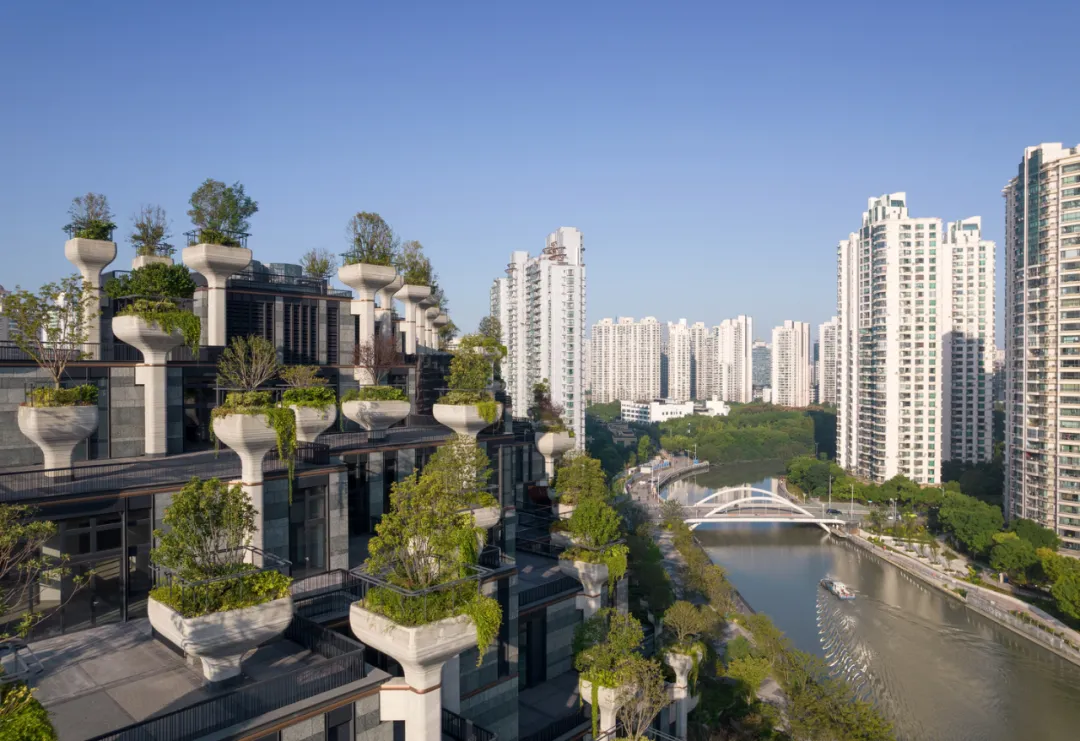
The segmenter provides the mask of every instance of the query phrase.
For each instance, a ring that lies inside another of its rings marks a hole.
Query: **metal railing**
[[[392,428],[386,431],[372,432],[326,432],[319,436],[318,443],[328,445],[330,452],[346,452],[397,443],[417,444],[443,442],[451,435],[449,429],[439,426],[429,427],[406,427]]]
[[[395,602],[403,609],[407,604],[409,612],[417,617],[419,625],[444,618],[460,605],[464,605],[474,599],[473,592],[479,592],[482,580],[492,574],[492,570],[478,565],[463,565],[456,563],[439,564],[436,560],[428,559],[426,567],[434,574],[453,576],[459,573],[466,573],[463,577],[449,579],[445,582],[421,589],[406,589],[391,582],[382,574],[374,574],[366,570],[366,564],[348,572],[356,580],[351,583],[359,590],[358,599],[365,600],[371,590],[378,590],[382,603]]]
[[[301,617],[295,616],[286,633],[288,639],[325,657],[326,661],[211,697],[189,706],[95,737],[89,741],[147,741],[151,739],[167,739],[171,741],[195,741],[238,724],[306,700],[363,679],[367,676],[363,645]]]
[[[518,592],[518,603],[519,609],[531,604],[549,599],[564,593],[581,591],[581,585],[576,578],[568,576],[562,576],[552,581],[523,590]]]
[[[167,458],[75,466],[63,469],[32,469],[0,473],[0,502],[16,501],[24,499],[53,497],[175,485],[182,485],[194,477],[205,479],[214,477],[223,479],[236,478],[241,472],[240,460],[234,452],[223,448],[217,457],[200,456],[198,460],[182,459],[171,461]],[[298,443],[295,458],[297,464],[312,465],[325,465],[329,463],[330,449],[321,443]],[[266,473],[284,472],[288,465],[278,457],[276,449],[271,449],[264,460],[262,469]]]
[[[291,562],[252,546],[243,546],[239,548],[216,551],[213,556],[223,571],[227,565],[230,571],[221,575],[198,579],[187,579],[174,570],[151,562],[151,569],[157,589],[167,591],[169,604],[180,613],[191,611],[202,613],[210,611],[221,601],[243,602],[259,584],[253,577],[263,573],[275,571],[287,576],[291,574]],[[255,566],[261,559],[263,566]]]
[[[203,243],[214,244],[221,244],[225,241],[231,241],[232,245],[225,246],[246,247],[250,233],[227,230],[197,229],[183,233],[188,246],[192,246]],[[227,240],[221,238],[227,236]]]
[[[521,737],[518,741],[552,741],[577,729],[589,726],[591,722],[591,715],[583,709],[579,709],[576,713],[556,719],[536,732]]]
[[[330,288],[327,281],[319,278],[313,278],[309,276],[292,276],[274,271],[255,271],[250,269],[233,274],[228,281],[229,286],[239,288],[246,287],[257,288],[267,286],[284,286],[295,289],[296,293],[305,293],[315,295],[327,295],[339,297],[352,297],[352,290],[347,290]]]
[[[531,554],[549,558],[558,559],[561,554],[566,550],[565,546],[558,545],[545,541],[519,538],[516,542],[517,549]]]
[[[443,707],[442,712],[442,733],[455,741],[497,741],[497,734],[476,725],[471,721]]]

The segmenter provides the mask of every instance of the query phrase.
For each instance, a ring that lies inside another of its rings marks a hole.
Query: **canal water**
[[[710,558],[728,571],[729,578],[755,610],[768,614],[799,649],[819,654],[889,716],[901,741],[1012,741],[1016,740],[1077,741],[1080,737],[1080,668],[970,610],[886,563],[831,537],[815,525],[705,525],[696,531]],[[772,491],[770,471],[750,469],[721,470],[673,484],[669,494],[682,501],[697,501],[715,489],[742,483]],[[854,601],[840,601],[818,586],[824,576],[836,577],[857,591]]]

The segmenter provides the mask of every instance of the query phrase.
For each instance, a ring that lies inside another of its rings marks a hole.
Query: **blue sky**
[[[821,322],[835,311],[835,242],[857,227],[868,196],[906,190],[913,214],[953,219],[981,214],[986,238],[1003,241],[1002,185],[1014,174],[1024,147],[1046,141],[1080,144],[1075,45],[1058,31],[1080,22],[1080,3],[828,3],[785,4],[580,2],[284,3],[6,3],[0,10],[0,216],[4,224],[0,285],[33,287],[73,271],[63,257],[61,229],[71,197],[93,190],[108,195],[124,229],[141,203],[160,203],[170,212],[175,235],[188,229],[187,197],[206,177],[242,182],[260,205],[250,246],[262,262],[294,261],[311,246],[344,250],[344,224],[355,210],[378,210],[404,238],[423,241],[446,288],[456,323],[470,330],[487,311],[490,280],[501,274],[511,250],[539,251],[547,233],[562,225],[578,226],[586,236],[589,324],[605,316],[628,315],[716,322],[741,312],[753,315],[759,337],[785,318]],[[117,266],[130,265],[131,247],[121,243]]]

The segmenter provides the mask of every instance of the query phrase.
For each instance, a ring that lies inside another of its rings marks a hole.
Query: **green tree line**
[[[659,424],[661,446],[668,451],[693,450],[696,444],[698,458],[717,464],[728,462],[782,459],[814,452],[815,438],[815,421],[806,411],[786,410],[763,404],[733,405],[730,415],[713,417],[699,415],[666,421]]]

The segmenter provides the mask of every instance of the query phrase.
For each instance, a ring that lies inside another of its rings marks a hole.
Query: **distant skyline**
[[[1030,26],[1038,18],[1065,29],[1080,21],[1080,5],[1063,2],[953,4],[914,2],[892,9],[849,3],[734,6],[712,3],[376,4],[190,3],[166,7],[141,3],[12,3],[0,8],[0,91],[6,104],[0,127],[0,213],[4,226],[0,285],[31,288],[74,272],[62,256],[63,227],[71,198],[92,190],[109,196],[124,236],[139,205],[158,202],[168,210],[176,244],[188,227],[187,197],[206,177],[241,182],[259,203],[250,246],[260,262],[294,262],[312,246],[345,251],[344,224],[356,210],[379,211],[404,238],[423,242],[446,289],[454,322],[468,332],[487,311],[490,282],[512,250],[539,251],[546,235],[565,225],[583,231],[588,279],[588,323],[619,315],[716,323],[739,314],[753,315],[757,338],[789,318],[818,325],[835,313],[835,244],[857,227],[868,197],[906,191],[912,214],[954,220],[980,215],[1002,263],[1004,208],[1001,189],[1015,173],[1024,148],[1046,142],[1080,143],[1080,99],[1073,95],[1075,58],[1069,43],[1040,43]],[[116,268],[128,269],[133,250],[120,238]],[[998,292],[998,336],[1002,337],[1003,269]]]

